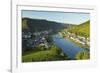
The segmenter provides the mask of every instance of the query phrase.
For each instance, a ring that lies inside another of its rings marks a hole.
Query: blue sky
[[[77,24],[83,23],[84,22],[90,19],[90,14],[88,13],[77,13],[73,12],[75,13],[69,12],[55,12],[51,11],[53,12],[47,11],[40,11],[26,10],[22,10],[22,17],[25,17],[37,19],[44,19],[48,20],[53,21],[64,23]]]

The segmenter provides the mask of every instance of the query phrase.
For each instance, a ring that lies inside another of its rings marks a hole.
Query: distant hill
[[[55,31],[60,29],[69,27],[69,24],[65,24],[52,21],[50,21],[42,19],[38,19],[26,18],[22,18],[22,31],[28,31],[33,32],[37,31],[50,30],[54,30]]]
[[[75,25],[71,27],[68,31],[72,33],[76,33],[74,34],[86,37],[89,37],[90,35],[90,20],[87,21],[78,25]]]

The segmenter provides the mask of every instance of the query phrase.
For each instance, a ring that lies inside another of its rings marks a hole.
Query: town
[[[83,45],[87,45],[89,48],[90,44],[90,38],[88,36],[88,38],[81,36],[77,35],[73,33],[68,32],[67,29],[61,32],[59,32],[60,35],[65,38],[69,38],[71,40],[75,42]]]
[[[50,45],[49,44],[47,39],[46,36],[48,36],[51,31],[42,31],[40,32],[34,32],[36,33],[29,32],[25,33],[27,32],[22,32],[22,39],[23,45],[23,49],[24,51],[26,47],[26,49],[29,48],[36,49],[34,48],[38,45],[45,46],[46,49],[48,49]]]

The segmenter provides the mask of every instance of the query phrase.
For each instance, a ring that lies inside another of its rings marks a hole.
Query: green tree
[[[79,52],[76,56],[75,58],[78,60],[83,60],[91,58],[90,57],[90,53],[88,52]]]

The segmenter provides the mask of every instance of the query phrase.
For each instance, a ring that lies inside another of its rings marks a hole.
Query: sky
[[[79,24],[84,22],[90,19],[90,14],[88,13],[84,13],[76,12],[78,13],[72,12],[61,12],[47,11],[41,11],[27,10],[22,10],[22,18],[26,17],[36,19],[45,19],[50,21],[54,21],[64,23],[75,24]]]

